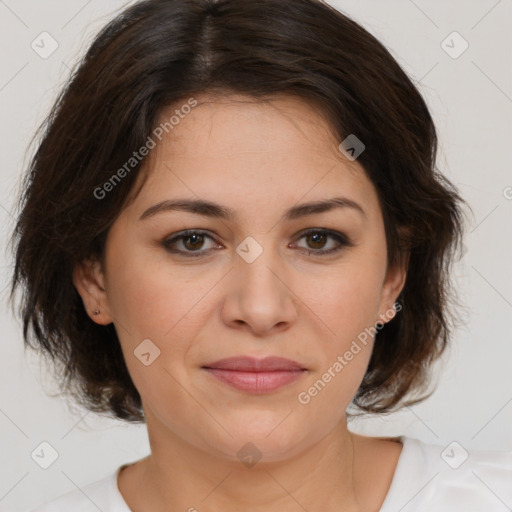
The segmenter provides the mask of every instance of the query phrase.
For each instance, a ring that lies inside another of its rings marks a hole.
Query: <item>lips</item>
[[[267,357],[263,359],[259,359],[248,357],[237,357],[233,358],[222,359],[204,366],[203,367],[209,374],[219,381],[241,391],[253,394],[262,394],[271,392],[295,381],[307,372],[307,369],[298,363],[288,359],[277,357]]]
[[[204,368],[227,370],[250,372],[265,372],[282,371],[305,370],[305,368],[297,362],[285,358],[270,356],[262,359],[258,359],[251,357],[244,357],[225,358],[205,365]]]

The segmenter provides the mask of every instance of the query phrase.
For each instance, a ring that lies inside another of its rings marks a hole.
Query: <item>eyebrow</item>
[[[152,217],[158,213],[172,211],[182,211],[195,214],[232,221],[236,219],[236,212],[229,208],[210,201],[199,199],[176,199],[172,200],[164,200],[146,209],[138,220],[143,220]],[[283,215],[281,220],[289,221],[310,215],[322,213],[336,209],[343,209],[348,208],[358,212],[367,220],[367,215],[363,208],[356,202],[346,197],[333,197],[333,198],[296,205],[288,209]]]

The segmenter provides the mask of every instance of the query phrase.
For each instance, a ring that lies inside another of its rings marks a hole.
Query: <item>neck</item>
[[[194,510],[209,511],[237,512],[241,509],[248,512],[280,512],[293,509],[352,512],[359,510],[355,489],[354,478],[355,455],[353,434],[347,430],[346,418],[325,436],[302,451],[285,458],[266,462],[264,457],[250,468],[237,458],[229,459],[198,448],[173,435],[167,428],[163,436],[164,426],[146,415],[151,448],[151,455],[139,462],[138,475],[135,479],[137,488],[131,499],[135,510],[143,509],[152,512],[179,510],[194,512]]]

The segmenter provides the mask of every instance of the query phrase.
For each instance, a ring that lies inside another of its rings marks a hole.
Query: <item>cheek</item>
[[[347,407],[360,385],[368,365],[372,353],[376,322],[378,317],[379,299],[385,262],[379,262],[373,255],[360,253],[357,257],[344,259],[343,265],[337,268],[328,276],[321,279],[308,279],[307,284],[302,290],[301,297],[318,318],[317,323],[323,334],[316,336],[316,344],[321,363],[308,383],[311,387],[304,389],[304,401],[316,402],[312,409],[326,407],[326,404],[339,406]]]
[[[319,318],[317,324],[325,335],[316,335],[315,339],[319,364],[298,397],[298,402],[307,409],[312,416],[320,415],[325,417],[329,416],[332,423],[338,421],[340,411],[346,410],[358,389],[366,371],[372,353],[375,332],[374,328],[378,313],[378,293],[381,276],[370,268],[351,268],[349,272],[347,267],[344,272],[325,280],[323,288],[309,288],[309,298],[312,309]]]
[[[144,402],[150,404],[185,403],[189,397],[178,383],[185,382],[187,377],[184,362],[190,347],[190,340],[194,340],[201,327],[201,298],[206,292],[200,284],[184,282],[176,276],[171,275],[169,269],[164,269],[146,260],[126,256],[110,275],[115,287],[108,293],[124,358],[130,375]]]
[[[115,320],[116,328],[128,369],[137,388],[141,389],[141,394],[150,394],[160,385],[172,392],[167,370],[180,381],[186,377],[187,368],[184,363],[194,348],[192,341],[198,339],[211,313],[213,293],[209,293],[219,281],[219,276],[211,272],[200,277],[163,265],[161,259],[150,260],[141,253],[138,257],[135,252],[125,256],[111,273],[111,282],[116,284],[109,292],[109,301]],[[155,361],[146,367],[135,355],[149,352],[147,359]]]
[[[209,279],[187,279],[183,272],[176,268],[163,264],[161,259],[149,259],[142,251],[138,252],[134,251],[125,256],[119,264],[113,266],[110,277],[111,282],[115,283],[109,290],[109,304],[115,319],[126,326],[132,338],[151,337],[163,341],[177,330],[181,328],[186,315],[194,312],[194,305],[199,303],[208,290]]]
[[[345,263],[319,280],[308,279],[300,295],[305,304],[310,307],[326,327],[326,332],[332,343],[332,338],[341,349],[344,343],[356,336],[367,327],[374,326],[377,320],[379,311],[379,301],[383,276],[381,266],[369,258],[359,257]]]

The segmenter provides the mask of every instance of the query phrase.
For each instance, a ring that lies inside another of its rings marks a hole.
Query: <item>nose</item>
[[[249,263],[240,257],[235,263],[235,267],[230,274],[230,287],[224,302],[222,314],[225,323],[231,327],[248,330],[254,334],[261,336],[288,329],[297,318],[297,310],[298,300],[292,290],[292,283],[288,283],[286,278],[288,274],[270,250],[263,250],[259,257]]]

